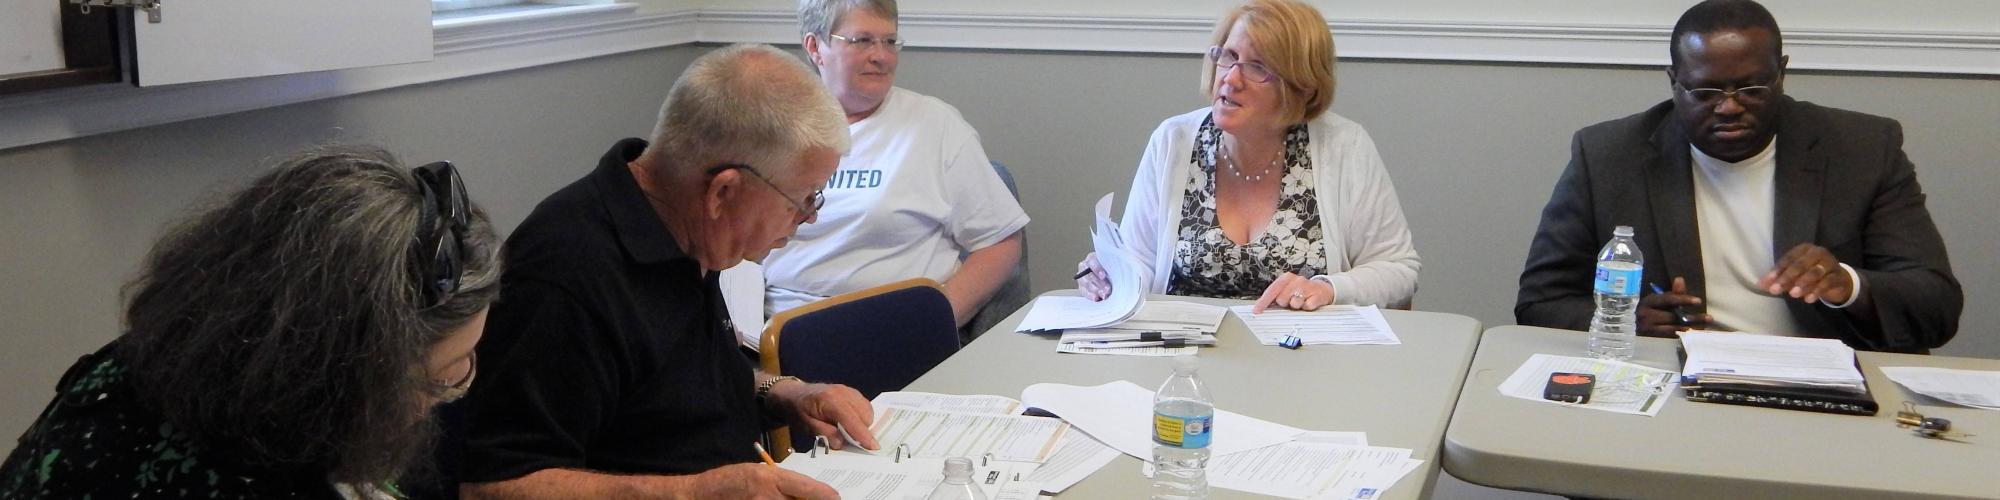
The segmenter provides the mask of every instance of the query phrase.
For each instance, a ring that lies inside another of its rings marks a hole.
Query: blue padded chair
[[[846,384],[871,399],[880,393],[900,390],[957,351],[960,346],[953,311],[939,284],[929,279],[915,278],[823,299],[774,316],[762,335],[759,358],[766,373],[799,377],[805,381]],[[810,447],[812,437],[808,429],[773,432],[773,449],[788,449],[796,442],[801,452]]]

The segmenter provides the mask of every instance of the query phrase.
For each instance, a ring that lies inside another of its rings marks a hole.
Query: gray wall
[[[1338,92],[1333,110],[1367,127],[1389,168],[1424,262],[1416,308],[1471,315],[1489,325],[1512,324],[1516,281],[1541,209],[1567,159],[1570,135],[1580,127],[1640,111],[1669,95],[1662,69],[1347,60],[1340,63]],[[954,103],[981,132],[988,155],[1009,165],[1017,177],[1032,222],[1029,254],[1034,289],[1070,288],[1075,262],[1088,251],[1089,205],[1106,192],[1118,192],[1120,208],[1145,140],[1161,119],[1205,105],[1197,87],[1200,59],[1192,56],[910,50],[902,58],[898,84]],[[1969,299],[1959,336],[1939,354],[2000,358],[2000,338],[1983,327],[2000,321],[2000,312],[1978,306],[1977,297],[1993,297],[2000,282],[1992,243],[2000,233],[1990,197],[2000,190],[1994,167],[2000,156],[2000,79],[1792,73],[1787,80],[1787,93],[1804,100],[1897,118],[1905,126],[1906,144]]]
[[[668,84],[701,48],[684,47],[608,57],[0,151],[0,284],[0,422],[0,450],[7,450],[47,401],[56,378],[76,356],[96,348],[119,332],[117,293],[164,223],[222,183],[237,183],[275,155],[330,141],[380,143],[414,162],[451,158],[467,171],[469,187],[505,231],[512,228],[540,198],[583,173],[614,138],[645,134]],[[1515,281],[1537,214],[1566,158],[1568,135],[1580,126],[1638,111],[1667,95],[1659,70],[1517,65],[1344,61],[1336,111],[1369,127],[1391,169],[1425,263],[1417,308],[1473,315],[1490,325],[1510,323]],[[904,55],[901,85],[952,101],[981,132],[990,155],[1014,169],[1032,217],[1030,259],[1037,291],[1069,287],[1074,262],[1086,252],[1089,203],[1108,191],[1123,195],[1143,143],[1158,120],[1202,105],[1195,86],[1199,62],[1195,56],[911,50]],[[1990,297],[2000,283],[1988,242],[2000,240],[2000,221],[1987,215],[2000,182],[1988,174],[2000,151],[2000,87],[1991,79],[1793,74],[1787,89],[1801,98],[1902,119],[1908,143],[1970,298]],[[1982,327],[2000,321],[2000,312],[1975,306],[1965,315],[1963,332],[1942,354],[2000,358],[2000,338]]]
[[[597,157],[618,138],[647,134],[668,86],[700,49],[678,48],[622,55],[275,108],[9,150],[0,151],[0,281],[0,381],[0,455],[13,448],[16,438],[45,406],[62,371],[78,357],[112,339],[121,329],[119,286],[132,276],[162,226],[196,201],[241,182],[284,153],[334,141],[382,144],[412,164],[447,158],[460,166],[475,200],[487,209],[503,232],[510,230],[545,196],[593,168]]]

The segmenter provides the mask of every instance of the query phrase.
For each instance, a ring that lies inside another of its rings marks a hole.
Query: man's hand
[[[880,448],[870,429],[873,419],[872,404],[857,391],[845,385],[806,383],[788,379],[771,387],[770,396],[777,407],[795,425],[804,425],[816,435],[826,437],[832,449],[842,449],[846,442],[841,433],[842,428],[864,448],[871,450]]]
[[[690,476],[682,476],[687,482],[688,498],[740,498],[782,500],[790,498],[836,500],[841,497],[834,489],[807,476],[759,462],[734,464],[720,467]]]
[[[1334,301],[1335,293],[1331,285],[1286,271],[1275,279],[1253,305],[1253,313],[1261,313],[1267,308],[1274,305],[1285,308],[1304,311],[1313,311]]]
[[[1672,290],[1646,296],[1641,299],[1637,311],[1638,334],[1643,336],[1673,338],[1677,332],[1693,329],[1706,329],[1712,324],[1713,318],[1709,314],[1690,313],[1683,317],[1676,311],[1684,311],[1702,304],[1702,298],[1687,294],[1685,280],[1679,276],[1673,279]]]
[[[1803,300],[1808,304],[1823,301],[1833,304],[1847,304],[1853,297],[1853,279],[1827,249],[1810,243],[1803,243],[1794,247],[1779,259],[1774,268],[1759,281],[1758,286],[1769,294]]]

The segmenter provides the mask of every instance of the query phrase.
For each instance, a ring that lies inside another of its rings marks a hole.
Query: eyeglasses
[[[812,219],[826,203],[823,194],[823,188],[817,188],[802,200],[795,200],[788,195],[774,182],[752,166],[741,164],[724,164],[709,169],[708,175],[713,176],[727,170],[736,169],[746,170],[754,177],[762,181],[793,206],[798,214],[795,224],[803,224]]]
[[[1266,83],[1271,81],[1277,76],[1269,67],[1261,63],[1239,61],[1238,57],[1233,51],[1227,51],[1219,46],[1211,46],[1207,52],[1207,56],[1223,75],[1232,69],[1241,68],[1243,77],[1255,83]]]
[[[444,303],[458,291],[463,271],[460,257],[464,250],[461,236],[469,225],[469,201],[462,180],[450,162],[439,161],[416,168],[412,172],[419,181],[424,199],[422,207],[422,225],[417,242],[418,262],[424,263],[421,286],[425,309],[436,307]]]
[[[1764,102],[1776,92],[1771,86],[1765,85],[1746,86],[1727,91],[1717,88],[1688,88],[1675,79],[1672,83],[1694,101],[1704,104],[1719,104],[1724,98],[1735,98],[1741,103],[1755,104]]]
[[[436,393],[442,402],[448,403],[463,398],[468,391],[476,375],[478,365],[476,351],[468,354],[467,360],[469,367],[464,375],[458,380],[447,385],[433,382]]]
[[[842,41],[849,50],[857,52],[866,52],[877,47],[885,48],[889,53],[897,53],[904,47],[905,40],[894,37],[888,37],[878,38],[865,36],[861,37],[848,37],[837,34],[827,34],[829,38]]]

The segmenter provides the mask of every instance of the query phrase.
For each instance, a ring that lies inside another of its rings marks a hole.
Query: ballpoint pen
[[[1672,310],[1679,325],[1689,325],[1691,323],[1683,305],[1675,305]],[[1648,284],[1655,294],[1663,294],[1668,293],[1656,283],[1649,282]]]

